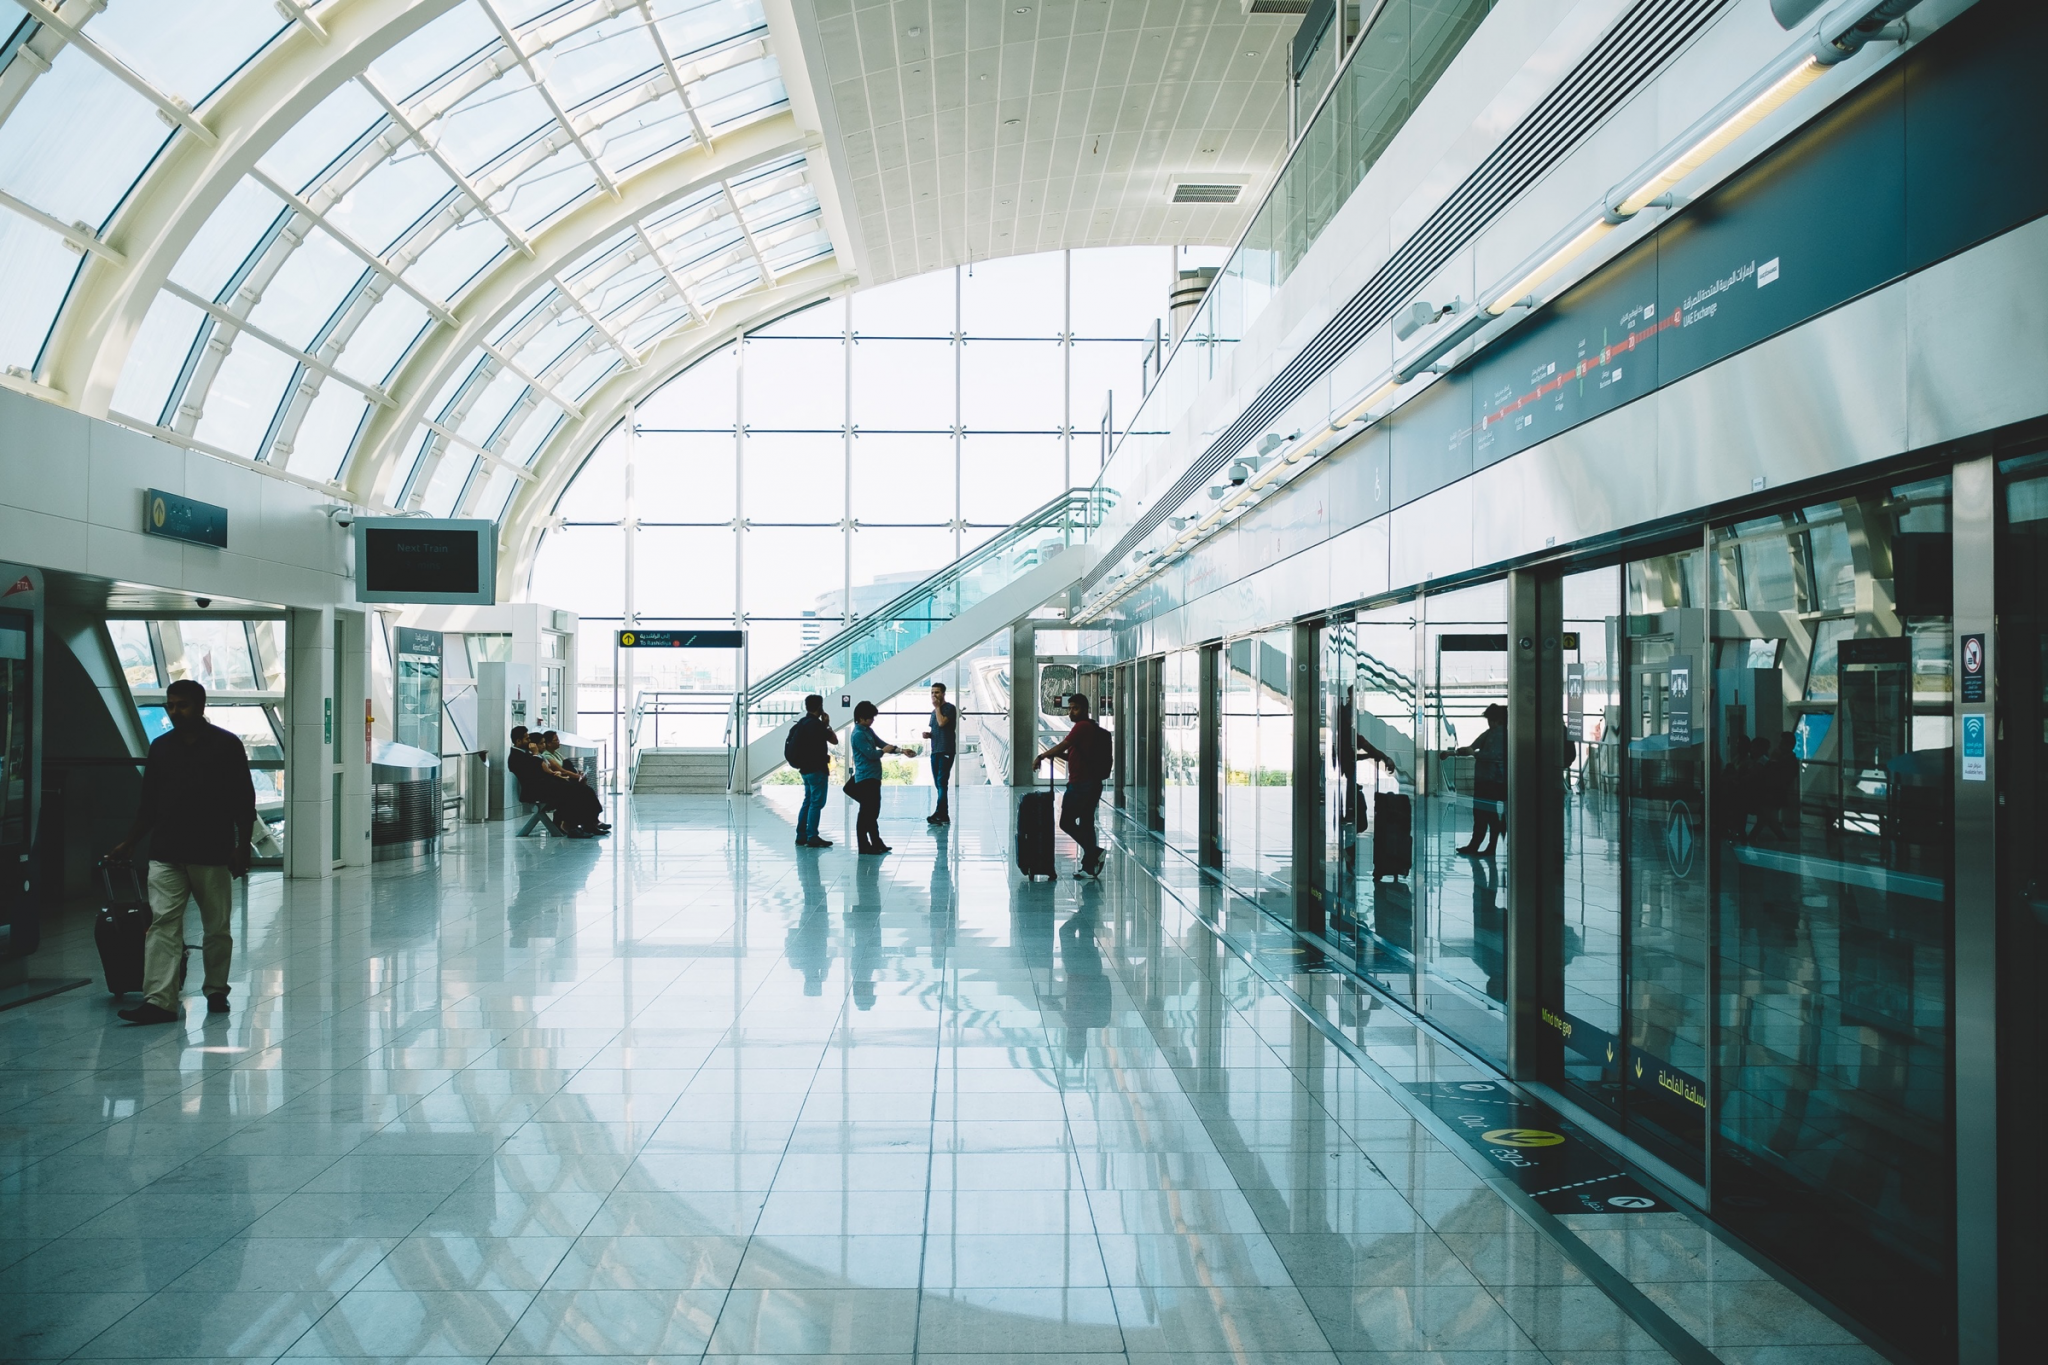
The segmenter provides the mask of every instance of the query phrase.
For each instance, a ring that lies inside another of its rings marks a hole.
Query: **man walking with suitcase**
[[[1091,719],[1088,696],[1077,692],[1068,697],[1068,713],[1072,726],[1066,738],[1036,757],[1033,765],[1055,759],[1065,759],[1069,780],[1061,806],[1059,825],[1083,850],[1081,869],[1086,876],[1099,875],[1104,854],[1096,838],[1095,818],[1105,780],[1111,774],[1112,736]]]
[[[245,749],[239,736],[205,721],[206,692],[197,681],[174,680],[166,690],[166,711],[173,729],[150,745],[140,808],[128,836],[107,856],[121,861],[146,834],[151,840],[147,885],[152,917],[146,943],[143,1002],[118,1014],[137,1025],[178,1021],[179,969],[183,962],[186,901],[198,900],[203,927],[204,990],[210,1013],[228,1013],[228,978],[233,945],[230,931],[231,881],[247,874],[256,803]]]

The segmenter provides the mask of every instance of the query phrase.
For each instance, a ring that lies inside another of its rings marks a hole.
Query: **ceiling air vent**
[[[1296,15],[1305,14],[1310,6],[1310,0],[1245,0],[1243,12],[1248,15],[1264,15],[1281,14]]]
[[[1235,184],[1180,182],[1175,184],[1172,202],[1194,204],[1234,204],[1242,190],[1242,186]]]

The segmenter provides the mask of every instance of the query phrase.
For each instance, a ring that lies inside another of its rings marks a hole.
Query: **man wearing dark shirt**
[[[205,721],[206,692],[195,680],[177,680],[166,689],[166,711],[173,729],[150,745],[139,811],[127,837],[107,856],[122,860],[146,834],[151,841],[147,886],[152,915],[145,948],[143,1003],[119,1012],[121,1018],[140,1025],[178,1020],[178,971],[185,949],[184,923],[187,900],[198,901],[203,927],[204,992],[210,1013],[226,1013],[233,942],[230,931],[231,881],[247,874],[256,802],[245,748],[239,736]]]
[[[932,707],[930,728],[923,733],[930,741],[930,765],[937,793],[936,810],[927,818],[930,825],[949,825],[948,789],[957,751],[958,709],[946,700],[946,686],[942,683],[933,683],[930,690]]]
[[[805,697],[805,715],[794,723],[784,755],[795,760],[794,766],[804,782],[805,794],[799,809],[795,842],[798,847],[828,848],[834,843],[821,837],[819,822],[828,797],[829,763],[828,748],[839,743],[820,695],[812,694]]]

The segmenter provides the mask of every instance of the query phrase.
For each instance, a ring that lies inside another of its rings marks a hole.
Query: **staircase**
[[[1061,599],[1083,578],[1095,555],[1085,536],[1099,523],[1107,501],[1095,490],[1073,490],[1048,502],[1010,528],[749,688],[745,698],[747,745],[735,757],[732,781],[735,788],[750,788],[781,766],[785,730],[802,712],[802,699],[808,692],[823,695],[842,726],[851,722],[838,698],[845,695],[881,703],[914,686],[1047,603]]]
[[[723,794],[728,790],[729,752],[723,748],[669,749],[642,749],[635,764],[632,789],[635,794]]]

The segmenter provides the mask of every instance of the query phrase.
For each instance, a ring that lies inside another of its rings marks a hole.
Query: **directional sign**
[[[616,632],[616,644],[622,648],[699,648],[738,649],[744,646],[744,632],[735,630],[712,631],[647,630],[629,629]]]
[[[144,490],[144,533],[216,548],[227,548],[227,508],[150,487]]]

